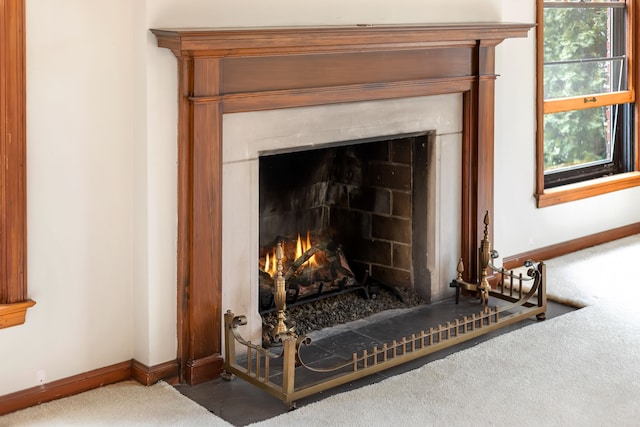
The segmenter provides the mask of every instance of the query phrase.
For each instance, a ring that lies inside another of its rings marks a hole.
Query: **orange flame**
[[[277,262],[275,253],[276,251],[274,247],[272,256],[271,258],[268,252],[267,253],[265,258],[265,262],[263,271],[264,271],[270,275],[270,276],[275,277],[275,276],[277,269]]]
[[[264,271],[269,272],[270,266],[270,260],[268,251],[266,255],[265,262]]]
[[[296,241],[295,260],[299,259],[306,251],[312,248],[310,235],[310,231],[307,231],[306,240],[303,240],[299,233]],[[269,274],[270,276],[275,277],[277,270],[276,249],[274,248],[271,254],[268,252],[266,253],[263,271]],[[316,255],[314,254],[304,263],[299,268],[317,267],[318,263],[316,259]],[[282,242],[284,252],[286,253],[284,246],[284,242]]]
[[[298,234],[296,246],[295,258],[296,260],[301,257],[304,252],[307,249],[303,248],[303,244],[300,237],[300,234]]]
[[[300,234],[298,236],[296,246],[296,259],[300,258],[303,254],[303,253],[312,248],[310,237],[310,233],[311,232],[307,231],[306,242],[301,239]],[[302,267],[317,267],[318,265],[315,254],[314,253],[307,261],[300,266]]]

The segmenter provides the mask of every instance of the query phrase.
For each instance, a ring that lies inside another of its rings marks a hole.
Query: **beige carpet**
[[[388,426],[634,426],[639,425],[640,407],[640,282],[633,268],[640,258],[640,235],[548,261],[548,289],[554,297],[588,307],[495,338],[412,371],[366,387],[333,396],[255,425],[260,426]],[[227,424],[163,383],[149,388],[126,382],[0,417],[0,426],[127,425],[155,425],[214,426]]]
[[[162,382],[147,388],[132,380],[104,387],[70,397],[54,401],[0,417],[0,427],[27,426],[59,427],[66,426],[195,426],[231,426],[227,422],[213,415],[209,411],[183,396],[171,386]]]
[[[640,426],[640,316],[613,312],[593,306],[500,336],[477,346],[430,363],[418,369],[351,392],[336,395],[286,414],[255,425],[261,426],[301,425],[310,426],[375,426],[379,425],[422,426]]]
[[[640,295],[640,274],[634,267],[640,267],[640,234],[639,234],[576,252],[547,261],[547,276],[548,287],[547,292],[550,298],[556,301],[579,307],[612,303],[616,304],[627,303],[638,306]]]

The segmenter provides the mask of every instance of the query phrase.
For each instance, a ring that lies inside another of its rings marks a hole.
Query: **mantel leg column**
[[[222,332],[222,112],[221,100],[216,97],[219,84],[218,80],[209,78],[218,67],[219,62],[216,58],[196,59],[184,59],[179,57],[180,90],[179,99],[180,122],[178,151],[179,171],[179,217],[182,221],[178,226],[178,354],[181,370],[181,381],[194,385],[217,377],[221,374],[223,361],[221,352]]]

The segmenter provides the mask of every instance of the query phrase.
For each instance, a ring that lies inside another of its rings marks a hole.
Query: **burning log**
[[[308,245],[306,250],[299,256],[292,255],[289,259],[295,258],[293,262],[288,263],[284,276],[287,286],[287,304],[291,305],[300,300],[315,298],[336,293],[350,287],[357,287],[358,284],[341,248],[328,239],[316,245]],[[267,272],[261,270],[259,279],[260,289],[260,301],[262,310],[268,310],[273,304],[272,296],[274,285],[272,276]]]

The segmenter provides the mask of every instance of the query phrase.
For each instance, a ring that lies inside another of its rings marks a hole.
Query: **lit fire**
[[[273,277],[274,276],[275,276],[277,265],[276,255],[276,251],[274,247],[272,256],[270,259],[270,254],[267,252],[265,260],[264,271],[266,272]]]
[[[306,242],[302,240],[299,234],[298,235],[296,246],[296,251],[295,256],[296,260],[302,256],[304,252],[312,248],[310,237],[310,233],[311,232],[307,231]],[[318,265],[314,254],[303,264],[301,266],[302,268],[313,267],[317,267]]]
[[[265,259],[263,271],[274,277],[276,276],[277,268],[276,249],[274,248],[271,253],[267,252]],[[304,252],[312,248],[309,230],[307,232],[306,241],[301,238],[299,233],[296,244],[295,257],[296,260],[302,256]],[[314,254],[304,263],[299,268],[317,267],[316,255]],[[284,242],[283,243],[283,252],[286,253]]]

